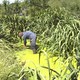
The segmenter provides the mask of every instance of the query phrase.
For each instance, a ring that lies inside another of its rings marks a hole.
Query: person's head
[[[23,36],[23,32],[19,32],[18,36],[21,37]]]

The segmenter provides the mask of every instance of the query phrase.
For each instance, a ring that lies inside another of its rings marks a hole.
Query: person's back
[[[30,31],[25,31],[27,32],[23,32],[23,39],[32,39],[36,37],[36,34]]]

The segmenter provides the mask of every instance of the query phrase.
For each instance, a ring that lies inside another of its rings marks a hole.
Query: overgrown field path
[[[24,63],[25,61],[25,66],[28,67],[35,69],[40,70],[41,74],[47,79],[45,80],[48,80],[48,70],[41,67],[40,66],[40,65],[43,66],[47,66],[47,63],[45,55],[42,55],[41,57],[40,64],[39,63],[39,54],[33,54],[32,50],[28,49],[24,49],[26,50],[20,51],[16,53],[18,61],[20,61],[20,63]]]
[[[48,67],[48,64],[46,56],[43,54],[41,54],[40,63],[39,65],[39,54],[33,54],[32,50],[28,49],[24,49],[24,50],[17,52],[16,51],[17,59],[22,63],[26,62],[25,63],[25,66],[28,67],[39,70],[42,75],[43,75],[46,80],[48,80],[49,73],[48,69],[43,68],[40,66],[44,66]],[[53,69],[59,73],[62,67],[63,67],[65,66],[61,64],[60,59],[55,63],[54,61],[58,58],[56,57],[52,58],[50,58],[49,61],[51,70],[52,69]],[[54,74],[54,73],[53,72],[53,74]]]

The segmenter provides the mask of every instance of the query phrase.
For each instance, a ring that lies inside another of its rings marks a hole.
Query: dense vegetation
[[[15,51],[17,51],[16,47],[19,48],[14,44],[17,44],[20,40],[18,37],[18,32],[23,31],[30,30],[36,33],[37,35],[37,43],[39,43],[39,47],[38,52],[40,54],[42,53],[47,54],[47,60],[49,63],[48,56],[48,55],[52,57],[56,56],[58,57],[57,61],[61,56],[63,58],[62,62],[65,64],[68,60],[68,64],[64,73],[63,72],[61,69],[62,74],[60,75],[52,75],[53,77],[49,79],[54,80],[77,80],[78,75],[80,72],[80,32],[80,1],[78,0],[74,1],[76,0],[69,1],[71,0],[64,1],[66,0],[24,0],[23,2],[19,2],[18,0],[15,1],[15,3],[10,4],[9,1],[4,0],[2,5],[1,3],[0,6],[0,80],[25,80],[29,79],[29,76],[33,76],[31,74],[32,72],[35,76],[34,72],[36,72],[35,80],[36,79],[41,80],[37,70],[32,70],[34,69],[28,68],[25,72],[23,69],[23,65],[18,64],[18,63],[16,60]],[[54,70],[50,69],[50,64],[48,63],[48,67],[44,66],[42,67],[49,69],[49,74]],[[24,73],[26,74],[25,79],[24,77]],[[73,60],[74,62],[76,65],[73,64]],[[17,67],[18,70],[16,70],[16,67]],[[14,73],[10,73],[13,72],[14,70]],[[41,55],[38,56],[41,57]],[[30,73],[28,72],[31,71]],[[15,66],[16,64],[17,66]]]

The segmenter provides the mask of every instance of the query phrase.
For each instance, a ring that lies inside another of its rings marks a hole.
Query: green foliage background
[[[40,42],[39,52],[41,52],[43,50],[48,53],[52,56],[63,57],[63,59],[64,61],[70,57],[70,56],[75,58],[77,63],[77,71],[71,70],[70,71],[74,73],[70,76],[70,79],[73,80],[74,77],[75,78],[75,75],[73,78],[72,76],[79,73],[80,61],[80,25],[80,1],[78,0],[66,0],[68,1],[62,0],[30,0],[25,0],[22,2],[16,0],[15,3],[10,4],[9,1],[5,0],[3,2],[3,4],[0,4],[0,39],[0,62],[1,68],[0,72],[1,72],[0,78],[4,80],[6,80],[8,76],[8,75],[11,71],[15,69],[15,65],[17,64],[15,61],[15,55],[13,55],[14,49],[11,48],[15,48],[13,44],[15,44],[19,42],[20,40],[18,37],[18,32],[23,31],[30,30],[36,33],[37,35],[37,40],[39,44]],[[22,78],[18,76],[18,79]],[[71,65],[69,68],[71,68],[72,64]],[[7,70],[8,71],[3,71],[3,70]],[[7,57],[8,55],[9,59]],[[76,75],[76,79],[77,77]],[[70,62],[69,63],[70,65]],[[8,64],[5,64],[6,63]],[[4,72],[6,73],[3,73]],[[7,77],[4,77],[5,76]]]

